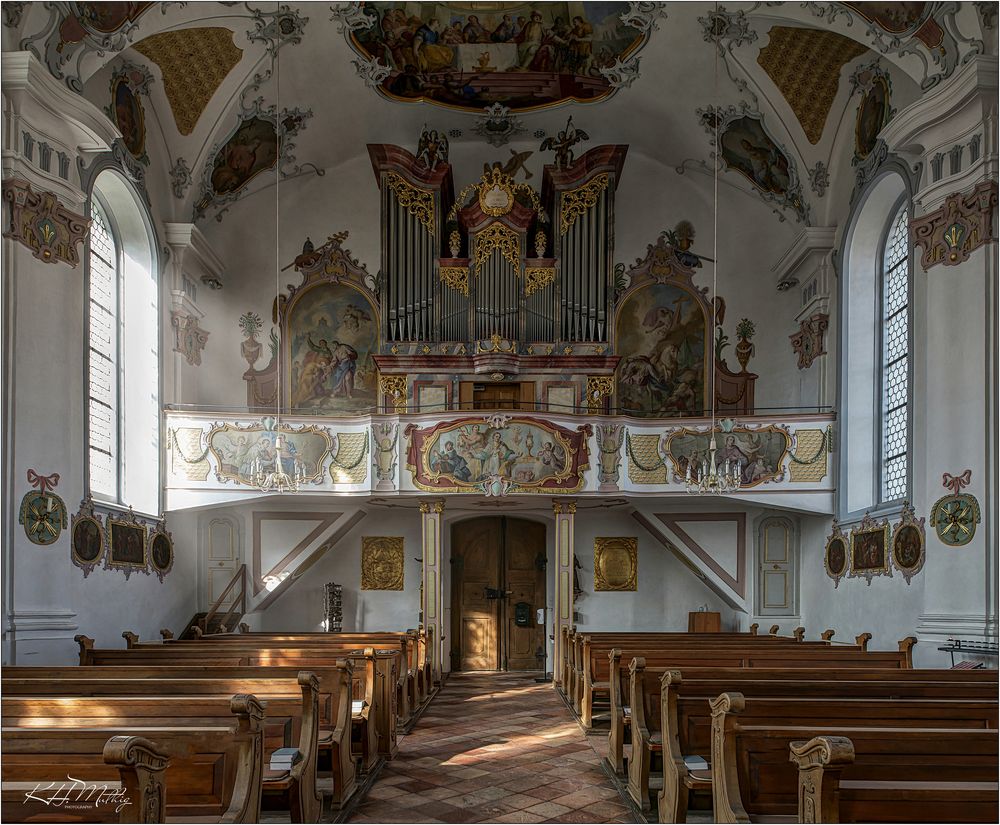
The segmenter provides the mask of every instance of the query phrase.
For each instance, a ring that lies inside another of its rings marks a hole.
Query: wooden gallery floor
[[[537,823],[546,822],[611,823],[636,822],[600,766],[601,755],[596,749],[605,746],[606,736],[586,737],[550,684],[535,684],[533,674],[452,674],[411,732],[401,740],[398,757],[385,765],[372,788],[347,821],[362,823],[469,823],[484,822]]]

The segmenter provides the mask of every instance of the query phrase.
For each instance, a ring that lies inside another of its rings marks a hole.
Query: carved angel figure
[[[589,135],[585,131],[578,129],[573,125],[572,116],[570,116],[564,130],[559,131],[555,137],[549,136],[541,144],[540,151],[555,151],[555,167],[561,170],[572,165],[574,158],[572,147],[581,142],[589,140]]]

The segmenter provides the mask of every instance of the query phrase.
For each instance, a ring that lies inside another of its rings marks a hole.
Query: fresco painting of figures
[[[765,131],[760,119],[745,116],[729,123],[720,139],[722,156],[728,167],[741,173],[755,186],[762,191],[779,197],[788,194],[791,183],[788,160],[782,151]]]
[[[447,489],[460,492],[481,490],[483,484],[500,479],[511,482],[520,493],[546,489],[575,490],[582,485],[581,471],[587,467],[586,425],[575,432],[533,419],[516,417],[506,421],[494,422],[481,418],[442,423],[426,430],[410,427],[409,466],[414,472],[414,483],[423,489]]]
[[[717,453],[716,460],[717,466],[723,467],[727,461],[738,466],[743,487],[752,487],[771,481],[781,480],[784,473],[784,461],[789,445],[789,437],[784,431],[774,427],[754,430],[735,428],[730,432],[716,432]],[[666,456],[672,462],[675,481],[683,480],[690,465],[693,477],[709,456],[710,433],[684,429],[667,437]]]
[[[367,2],[363,8],[377,23],[352,35],[352,45],[364,56],[390,68],[390,74],[377,88],[393,99],[421,100],[478,111],[496,102],[515,110],[531,109],[572,100],[583,102],[603,98],[613,90],[600,69],[609,68],[644,45],[645,34],[620,20],[625,4],[613,2],[478,3],[470,4]]]
[[[293,411],[332,414],[372,410],[377,399],[377,368],[371,355],[377,351],[378,329],[373,307],[359,291],[344,285],[325,283],[307,290],[292,304],[286,332],[289,349],[288,382],[290,407]]]
[[[241,484],[254,486],[269,482],[279,471],[301,482],[318,482],[322,477],[324,461],[333,447],[333,439],[327,432],[311,426],[293,427],[280,426],[276,429],[270,429],[260,424],[243,427],[226,424],[215,428],[208,434],[208,446],[217,464],[216,477],[221,481],[231,480]]]
[[[691,293],[673,284],[653,284],[636,291],[626,300],[618,315],[616,346],[618,352],[625,354],[618,368],[618,410],[624,414],[700,414],[704,410],[706,333],[705,316],[700,304]]]

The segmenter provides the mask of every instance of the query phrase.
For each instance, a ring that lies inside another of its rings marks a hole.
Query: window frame
[[[908,230],[912,207],[909,197],[905,194],[896,200],[881,236],[882,240],[878,250],[878,286],[875,294],[878,329],[875,338],[875,363],[877,367],[876,402],[876,450],[875,509],[883,509],[911,500],[913,464],[912,457],[913,413],[912,395],[913,381],[913,301],[914,295],[913,272],[913,249]],[[906,465],[904,487],[902,495],[892,498],[885,497],[885,467],[886,461],[885,438],[886,409],[885,400],[885,384],[886,362],[885,352],[886,334],[885,295],[887,277],[886,256],[892,233],[902,211],[907,214],[904,234],[906,273],[906,383],[905,404],[906,408],[905,445]]]
[[[95,493],[91,481],[90,411],[92,398],[90,373],[91,363],[91,328],[92,320],[91,307],[92,271],[91,256],[97,254],[92,250],[90,230],[87,234],[86,291],[85,303],[86,343],[84,373],[86,392],[86,425],[84,430],[86,446],[85,490],[94,501],[121,507],[126,506],[123,499],[124,456],[123,451],[123,400],[124,370],[122,344],[123,330],[124,248],[120,231],[113,212],[95,187],[89,199],[88,218],[92,216],[95,206],[101,212],[113,245],[115,277],[115,297],[116,305],[114,315],[115,349],[115,381],[114,436],[115,440],[114,469],[114,496],[111,500],[103,493]]]

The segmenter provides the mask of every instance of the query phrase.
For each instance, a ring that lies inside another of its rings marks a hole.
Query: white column
[[[553,500],[553,510],[555,517],[555,608],[553,621],[554,647],[553,681],[557,683],[561,681],[562,674],[563,638],[564,629],[573,626],[574,600],[573,577],[574,539],[574,526],[576,507],[576,500],[565,501]]]
[[[420,503],[422,526],[422,558],[423,582],[421,604],[423,624],[430,640],[428,654],[431,658],[431,667],[434,681],[439,681],[442,673],[443,638],[441,580],[441,559],[442,555],[441,524],[445,502],[440,500]]]

